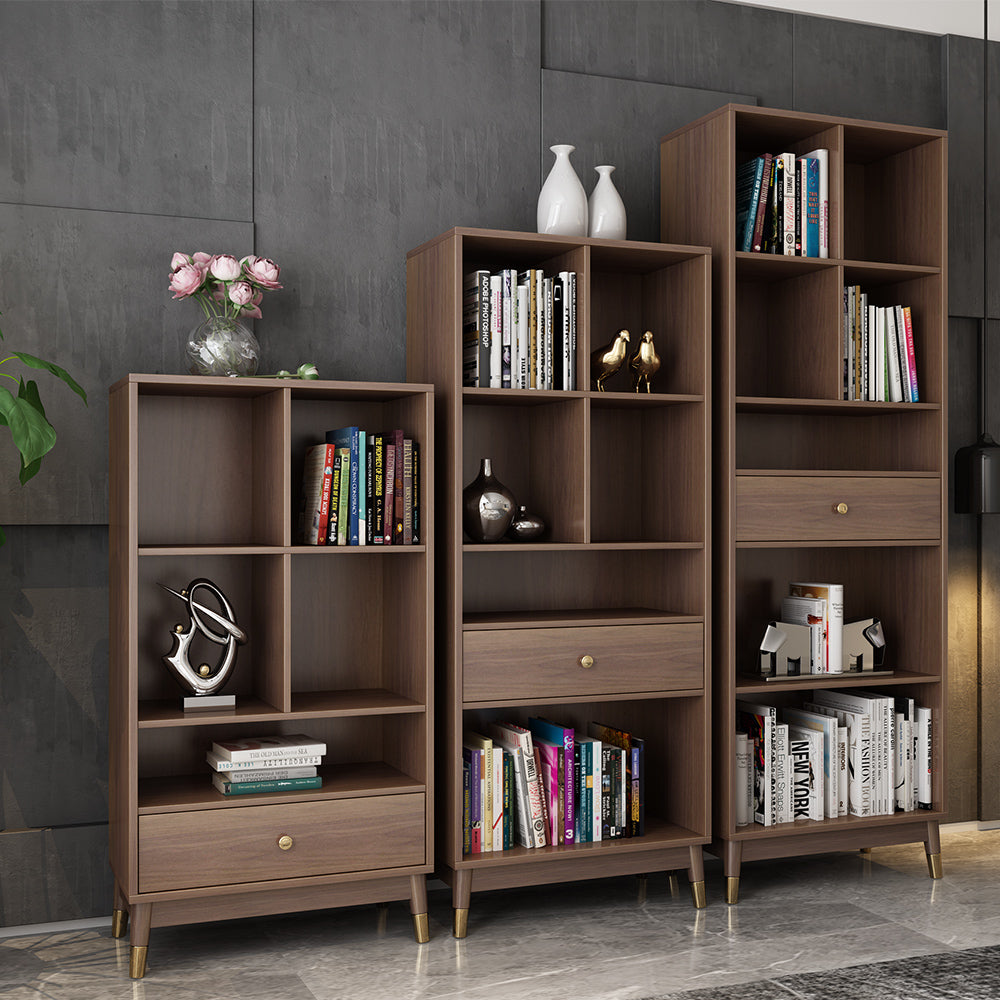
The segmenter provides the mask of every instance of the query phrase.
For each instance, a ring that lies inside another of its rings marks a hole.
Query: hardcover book
[[[326,754],[326,744],[303,734],[265,736],[242,739],[230,739],[213,742],[211,749],[218,757],[234,762],[253,760],[263,760],[278,757],[295,757]]]
[[[256,794],[273,792],[317,789],[322,787],[322,780],[321,776],[282,779],[247,781],[237,781],[227,774],[217,772],[212,775],[213,786],[221,793],[226,796]]]

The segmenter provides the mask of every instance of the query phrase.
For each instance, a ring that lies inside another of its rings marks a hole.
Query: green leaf
[[[46,418],[32,403],[30,397],[31,389],[25,387],[19,391],[19,398],[15,398],[6,388],[0,387],[0,410],[11,432],[15,445],[21,454],[23,466],[28,469],[54,446],[56,439],[56,432]],[[20,397],[21,390],[26,393],[26,397]]]
[[[14,356],[30,367],[47,371],[63,381],[87,403],[86,392],[67,371],[59,366],[22,352],[11,352]]]

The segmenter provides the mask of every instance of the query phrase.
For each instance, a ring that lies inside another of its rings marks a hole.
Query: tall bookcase
[[[407,264],[408,378],[434,383],[439,450],[437,491],[438,835],[438,873],[453,889],[456,937],[466,935],[471,891],[686,867],[697,907],[704,905],[702,846],[709,840],[709,591],[708,342],[710,318],[709,257],[705,248],[455,228],[409,253]],[[646,738],[646,834],[632,839],[462,855],[462,734],[503,718],[523,722],[537,714],[584,731],[591,720],[618,727]],[[530,268],[577,272],[576,391],[462,387],[463,278],[475,269]],[[462,537],[462,489],[475,478],[482,458],[491,458],[495,475],[549,527],[540,541],[476,544]],[[650,394],[633,392],[625,371],[607,383],[608,392],[593,391],[589,370],[590,350],[609,342],[622,327],[632,334],[632,349],[648,328],[663,362]]]
[[[727,901],[737,902],[741,861],[924,841],[932,878],[941,875],[938,823],[946,816],[946,512],[947,508],[946,361],[946,136],[945,132],[731,104],[663,138],[661,145],[661,232],[663,240],[704,242],[713,248],[714,549],[714,850],[724,861]],[[878,691],[911,698],[933,710],[933,808],[870,818],[848,816],[816,822],[737,826],[733,796],[737,698],[786,706],[809,698],[800,681],[765,682],[750,676],[766,623],[778,617],[780,599],[793,579],[843,583],[846,621],[878,616],[885,627],[887,677],[817,677],[815,687]],[[803,154],[818,148],[829,149],[829,259],[735,251],[737,166],[765,152]],[[873,305],[911,304],[920,391],[920,403],[842,401],[842,292],[852,283],[864,286]]]
[[[425,472],[421,503],[433,510],[433,390],[425,385],[128,375],[110,390],[111,586],[110,770],[110,857],[115,880],[114,935],[123,936],[130,922],[132,978],[144,975],[150,927],[409,898],[417,940],[427,940],[426,874],[433,869],[432,525],[428,523],[418,546],[310,547],[295,543],[305,450],[331,429],[351,424],[383,431],[401,427],[420,444]],[[186,608],[156,584],[179,590],[200,576],[220,586],[249,636],[225,692],[236,694],[236,710],[183,712],[181,690],[162,662],[175,622],[186,622]],[[215,739],[304,732],[327,743],[321,790],[225,797],[214,789],[205,755]]]

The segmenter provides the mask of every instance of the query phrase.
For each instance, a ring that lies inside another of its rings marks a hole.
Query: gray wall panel
[[[3,708],[0,729],[0,829],[106,822],[107,814],[108,643],[107,532],[103,527],[78,528],[25,526],[9,529],[6,544],[0,548],[0,637]]]
[[[108,828],[105,823],[61,829],[20,830],[0,832],[0,856],[3,865],[0,883],[0,925],[8,926],[72,920],[111,913],[113,884],[108,863]],[[17,973],[23,970],[5,951],[0,960],[0,983],[3,990],[17,982]],[[99,976],[105,977],[109,970],[102,960]],[[107,996],[107,982],[97,988]]]
[[[589,196],[598,180],[593,167],[610,163],[617,168],[611,177],[626,206],[629,240],[659,241],[659,139],[671,131],[729,102],[756,104],[752,95],[693,89],[590,75],[542,70],[542,176],[546,176],[555,159],[548,147],[559,142],[577,146],[570,158]]]
[[[0,200],[19,203],[249,220],[251,214],[252,4],[246,0],[152,3],[35,0],[0,3]]]
[[[947,127],[949,134],[948,184],[949,190],[948,276],[949,310],[953,316],[981,317],[984,309],[984,187],[983,46],[981,41],[950,35],[943,43],[947,101]],[[952,363],[962,363],[957,356]]]
[[[794,108],[798,110],[936,128],[946,128],[946,109],[941,77],[941,40],[938,36],[837,20],[794,14]]]
[[[129,371],[182,373],[181,339],[203,316],[194,303],[173,300],[167,286],[173,250],[249,253],[253,242],[253,225],[145,215],[0,205],[2,299],[4,347],[37,355],[66,367],[88,393],[87,406],[63,384],[41,372],[37,378],[46,413],[58,433],[56,447],[43,461],[40,473],[23,488],[17,482],[18,456],[5,433],[0,442],[0,524],[107,523],[107,389]],[[17,371],[20,366],[6,365],[4,371]]]
[[[642,0],[616,0],[610,3],[596,3],[591,0],[542,0],[543,20],[542,68],[630,79],[702,89],[754,94],[763,106],[790,107],[793,98],[792,15],[779,11],[707,0],[675,0],[653,3]]]
[[[264,357],[276,367],[292,367],[302,360],[315,360],[325,378],[403,379],[405,375],[405,255],[408,250],[454,225],[533,230],[539,155],[539,8],[534,2],[511,2],[262,4],[256,10],[256,213],[258,251],[281,265],[286,292],[275,297],[261,325]]]
[[[989,48],[988,82],[989,90],[988,110],[989,114],[988,133],[989,153],[988,157],[987,224],[988,244],[987,249],[989,268],[987,273],[989,310],[990,318],[1000,318],[1000,172],[996,169],[1000,160],[1000,43],[991,42]]]

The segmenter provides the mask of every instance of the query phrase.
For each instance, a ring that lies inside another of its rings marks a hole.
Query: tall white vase
[[[611,173],[615,170],[614,166],[603,165],[595,167],[599,178],[590,197],[589,204],[589,236],[594,237],[625,240],[626,236],[626,213],[624,204],[611,178]]]
[[[573,236],[586,236],[588,224],[588,203],[585,190],[568,157],[576,148],[571,145],[555,145],[550,148],[556,159],[540,191],[537,206],[537,232]]]

